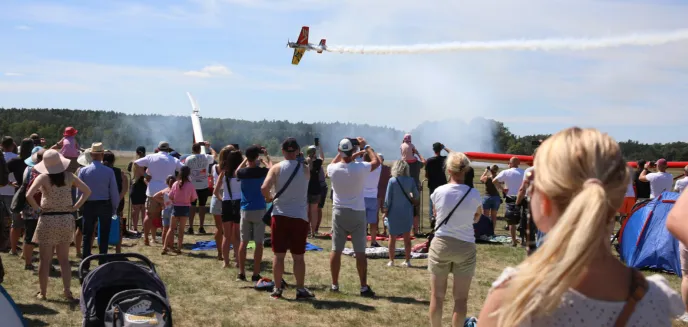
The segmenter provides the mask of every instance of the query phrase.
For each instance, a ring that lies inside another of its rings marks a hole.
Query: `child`
[[[167,188],[155,194],[154,199],[163,205],[162,216],[162,224],[163,228],[162,237],[162,243],[165,248],[164,249],[162,254],[167,254],[166,244],[167,244],[166,240],[173,208],[173,204],[169,197],[169,193],[175,180],[174,176],[167,176],[166,182]]]
[[[51,149],[60,149],[59,151],[63,156],[71,161],[71,162],[67,170],[75,174],[77,168],[79,167],[77,160],[80,154],[80,148],[78,143],[75,138],[75,137],[78,132],[75,128],[70,126],[66,128],[63,133],[63,138],[56,144]]]
[[[171,226],[169,227],[167,236],[165,240],[163,254],[167,253],[168,249],[172,247],[174,236],[173,232],[177,229],[178,233],[177,248],[173,251],[180,255],[183,242],[184,229],[189,216],[191,203],[197,199],[197,194],[195,188],[189,179],[191,171],[188,166],[183,166],[180,171],[180,173],[177,181],[173,184],[169,193],[169,198],[173,203],[173,207],[171,221]],[[179,228],[176,227],[179,222]]]

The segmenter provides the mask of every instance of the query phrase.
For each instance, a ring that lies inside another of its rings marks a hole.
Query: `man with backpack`
[[[305,163],[304,157],[295,138],[287,138],[282,144],[282,152],[285,160],[272,166],[261,188],[262,193],[267,203],[272,202],[271,223],[271,242],[274,255],[273,264],[273,272],[275,284],[271,296],[276,299],[281,298],[285,285],[281,282],[284,271],[284,261],[287,250],[291,252],[294,263],[294,274],[297,286],[296,295],[296,300],[304,300],[316,297],[311,291],[304,287],[306,267],[304,257],[306,244],[309,231],[307,195],[308,184],[310,177],[310,172]],[[277,193],[273,196],[273,188]]]

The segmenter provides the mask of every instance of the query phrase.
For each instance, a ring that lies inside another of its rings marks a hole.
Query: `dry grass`
[[[412,260],[413,268],[386,267],[387,259],[369,260],[369,283],[379,295],[379,299],[365,299],[358,295],[359,288],[354,259],[346,256],[342,258],[341,282],[342,294],[329,294],[330,276],[328,255],[331,241],[318,239],[310,241],[323,248],[323,252],[307,252],[306,257],[307,270],[306,285],[316,293],[316,300],[305,302],[294,302],[294,289],[287,289],[284,300],[272,300],[267,293],[253,290],[250,283],[235,281],[237,269],[221,269],[221,264],[215,257],[215,250],[198,252],[187,250],[181,255],[160,255],[161,246],[144,247],[142,240],[124,240],[123,252],[136,252],[147,256],[155,263],[162,279],[167,285],[176,326],[263,326],[268,325],[291,326],[379,326],[403,323],[409,326],[427,326],[427,314],[430,290],[427,260]],[[38,289],[37,274],[23,270],[23,261],[7,254],[1,254],[7,272],[3,285],[18,303],[30,326],[81,326],[81,314],[78,306],[71,306],[61,299],[61,281],[58,273],[50,278],[48,301],[37,301],[34,296]],[[478,245],[478,261],[477,272],[472,284],[469,297],[469,314],[477,315],[491,284],[506,266],[517,265],[525,256],[523,250],[501,245]],[[78,261],[72,249],[73,275],[71,291],[79,295],[80,287],[75,272]],[[272,254],[268,248],[263,261],[263,275],[271,278]],[[184,242],[189,248],[198,240],[212,240],[212,235],[185,236]],[[292,262],[287,258],[285,280],[293,285]],[[450,297],[445,306],[445,325],[449,325],[452,302]],[[672,287],[679,290],[681,280],[673,275],[667,275]],[[321,233],[327,231],[330,220],[326,209]],[[501,222],[497,231],[503,231]],[[427,218],[426,204],[423,209]],[[214,228],[205,228],[211,233]],[[252,259],[252,250],[247,257]]]

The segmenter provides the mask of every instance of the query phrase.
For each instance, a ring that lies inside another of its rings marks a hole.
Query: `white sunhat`
[[[33,167],[40,173],[43,174],[56,174],[64,172],[68,168],[70,164],[70,160],[64,157],[57,151],[51,149],[44,152],[42,161]]]

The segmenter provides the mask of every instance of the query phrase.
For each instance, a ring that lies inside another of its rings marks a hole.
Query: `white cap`
[[[338,148],[340,151],[345,152],[349,152],[353,150],[353,146],[351,142],[348,138],[345,138],[340,141]],[[346,158],[346,154],[343,153],[342,156]]]
[[[310,145],[307,149],[309,150],[314,149],[316,149],[316,146],[314,145]]]
[[[382,153],[378,153],[378,155],[380,158],[380,159],[384,160],[384,155]]]

